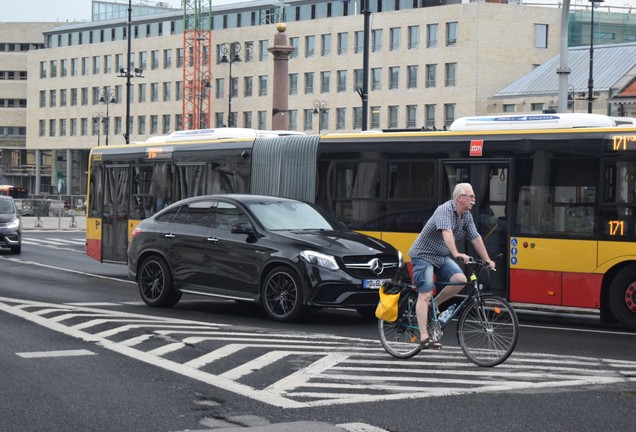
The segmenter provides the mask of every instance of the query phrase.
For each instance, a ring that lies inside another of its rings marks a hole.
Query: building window
[[[304,109],[303,112],[303,130],[307,131],[311,131],[313,127],[313,109]]]
[[[361,89],[363,85],[363,73],[362,69],[355,69],[354,72],[354,90]]]
[[[146,117],[144,116],[138,116],[138,134],[143,135],[146,133]]]
[[[46,65],[48,64],[44,61],[41,61],[40,64],[40,78],[46,78],[47,69]]]
[[[398,126],[398,119],[399,107],[393,105],[388,107],[388,111],[389,119],[388,127],[392,129],[396,129]]]
[[[289,95],[297,95],[298,93],[298,74],[296,73],[291,73],[293,74],[289,74]]]
[[[253,77],[249,76],[248,77],[244,77],[244,97],[252,97],[253,95]]]
[[[425,127],[430,129],[434,129],[435,127],[435,117],[436,105],[432,104],[426,104],[425,107]]]
[[[289,43],[290,45],[293,49],[290,55],[290,59],[297,58],[298,56],[298,52],[299,38],[297,37],[293,37],[289,38]]]
[[[337,130],[341,130],[345,129],[346,113],[346,108],[336,108],[336,128]]]
[[[407,105],[406,108],[407,114],[406,123],[406,127],[409,128],[416,128],[417,126],[417,105]]]
[[[314,56],[315,48],[315,36],[306,36],[305,39],[305,58],[309,58]]]
[[[348,33],[338,33],[337,40],[337,54],[340,55],[345,55],[347,54],[348,40]]]
[[[39,107],[41,108],[45,108],[46,106],[46,91],[42,90],[39,93]]]
[[[416,65],[410,65],[412,66],[407,66],[407,73],[408,77],[407,88],[411,89],[412,88],[417,88],[418,80],[418,66]]]
[[[142,103],[147,101],[146,100],[147,95],[146,88],[146,84],[144,83],[140,83],[142,84],[138,84],[138,102]]]
[[[362,127],[362,111],[361,107],[354,107],[353,110],[353,128],[356,129],[361,129]]]
[[[456,86],[456,73],[457,63],[446,63],[445,66],[445,86],[448,87],[452,87]]]
[[[329,56],[331,53],[331,34],[325,34],[321,35],[321,56]]]
[[[398,51],[400,48],[401,27],[395,27],[390,29],[390,50],[393,51]]]
[[[167,69],[171,67],[172,63],[172,50],[170,49],[166,49],[163,53],[163,65],[164,69]]]
[[[259,111],[257,112],[258,120],[258,128],[262,130],[268,129],[267,128],[267,117],[268,111]]]
[[[252,112],[250,111],[248,111],[243,113],[243,127],[248,128],[252,128]]]
[[[260,76],[259,77],[259,96],[267,96],[267,87],[268,79],[267,75],[262,75]]]
[[[39,136],[44,138],[46,130],[46,125],[45,120],[39,120]]]
[[[159,68],[159,51],[157,50],[152,50],[151,53],[151,69],[154,70]]]
[[[429,64],[427,65],[426,66],[426,86],[427,88],[431,88],[436,86],[436,64]]]
[[[150,88],[150,98],[151,102],[157,102],[159,99],[159,84],[157,83],[151,83]]]
[[[419,43],[420,27],[416,25],[417,26],[409,26],[408,29],[408,49],[412,50],[413,49],[418,49],[419,47]]]
[[[370,110],[370,125],[371,129],[380,129],[381,127],[380,121],[381,115],[381,107],[379,106],[373,106]]]
[[[268,40],[263,40],[259,41],[259,61],[263,62],[267,60],[268,50],[269,43]]]
[[[456,46],[457,44],[457,22],[450,22],[446,24],[446,46]]]
[[[454,104],[444,104],[444,127],[446,128],[450,127],[450,126],[455,119],[455,113],[456,105]]]
[[[380,68],[372,68],[371,71],[371,90],[380,90],[381,88],[381,75],[382,69]]]
[[[517,110],[515,109],[516,105],[514,104],[503,104],[503,112],[512,113],[510,112],[514,112]]]
[[[306,73],[305,74],[305,86],[304,93],[307,94],[313,94],[314,90],[314,76],[313,72],[308,72]]]
[[[535,24],[534,28],[535,32],[535,48],[548,48],[548,24]]]
[[[380,52],[382,49],[382,30],[378,29],[379,30],[372,30],[371,36],[372,42],[372,52]]]
[[[330,72],[328,71],[323,71],[325,72],[321,72],[321,93],[329,93],[330,89]]]
[[[438,39],[438,28],[439,28],[438,24],[428,24],[427,27],[427,43],[426,45],[428,48],[437,47]]]
[[[163,85],[163,101],[171,101],[171,83],[169,82],[164,82]]]
[[[354,51],[356,54],[361,53],[363,52],[364,46],[364,33],[361,31],[356,31],[354,34],[354,41],[355,45],[354,47]]]
[[[93,56],[92,60],[93,60],[92,72],[94,75],[100,73],[100,56]]]
[[[398,67],[390,67],[389,70],[389,89],[398,89],[399,87],[399,72],[400,68]]]
[[[347,71],[345,70],[341,70],[337,71],[337,92],[345,92],[346,90],[346,81]]]
[[[531,106],[531,111],[542,111],[544,106],[544,104],[542,103],[532,103]]]

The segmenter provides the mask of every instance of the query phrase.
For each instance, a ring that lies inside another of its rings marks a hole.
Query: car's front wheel
[[[144,259],[139,269],[137,276],[137,281],[141,297],[146,304],[153,307],[169,307],[174,305],[180,300],[182,293],[174,289],[172,277],[170,270],[164,259],[157,255],[153,255]]]
[[[303,293],[301,281],[293,269],[283,266],[279,266],[270,271],[264,280],[262,288],[262,304],[267,315],[276,321],[289,322],[297,319],[302,309],[303,303]]]

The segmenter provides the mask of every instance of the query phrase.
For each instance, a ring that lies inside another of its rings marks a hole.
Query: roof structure
[[[595,46],[593,53],[593,71],[594,91],[609,91],[636,66],[636,43],[612,44]],[[557,55],[533,70],[526,75],[507,86],[494,95],[495,98],[500,98],[526,96],[557,95],[559,85],[557,71],[559,64],[559,56]],[[588,45],[568,48],[568,66],[571,70],[568,81],[569,85],[576,92],[587,92],[588,88],[590,49]]]

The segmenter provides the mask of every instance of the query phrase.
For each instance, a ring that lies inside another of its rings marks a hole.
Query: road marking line
[[[15,354],[23,358],[43,358],[62,357],[85,356],[94,355],[98,354],[84,349],[78,350],[70,350],[52,351],[30,352],[17,353]]]

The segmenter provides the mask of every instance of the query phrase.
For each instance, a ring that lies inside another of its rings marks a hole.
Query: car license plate
[[[379,289],[384,283],[388,282],[392,279],[364,279],[363,282],[363,288],[370,289]]]

